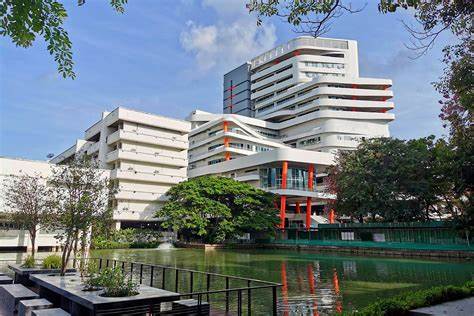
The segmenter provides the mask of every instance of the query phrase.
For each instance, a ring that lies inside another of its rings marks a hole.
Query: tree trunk
[[[69,251],[70,245],[70,241],[71,237],[72,236],[68,235],[64,244],[64,245],[61,258],[61,268],[60,275],[63,276],[64,276],[66,270],[67,258],[67,254]]]
[[[30,230],[30,238],[32,249],[31,251],[31,255],[34,259],[36,252],[36,230],[32,230],[31,232]]]
[[[77,232],[74,237],[74,246],[73,251],[74,259],[77,257],[77,253],[79,237],[79,232]],[[76,268],[76,261],[77,260],[73,260],[73,268]]]

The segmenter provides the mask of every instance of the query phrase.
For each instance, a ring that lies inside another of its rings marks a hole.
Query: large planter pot
[[[25,286],[30,287],[34,287],[35,283],[30,280],[30,275],[35,274],[59,274],[61,269],[46,269],[39,266],[38,267],[30,268],[22,267],[22,264],[11,264],[7,266],[15,273],[14,280],[15,283],[19,283]],[[74,273],[78,271],[74,268],[68,268],[65,273]]]

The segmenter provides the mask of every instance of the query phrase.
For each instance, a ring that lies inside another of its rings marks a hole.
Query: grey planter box
[[[22,284],[26,286],[31,287],[35,286],[35,283],[30,280],[30,275],[35,274],[59,274],[61,269],[44,269],[40,267],[28,268],[22,267],[21,264],[11,264],[7,266],[15,273],[14,282]],[[75,273],[77,270],[73,268],[66,269],[66,273]]]

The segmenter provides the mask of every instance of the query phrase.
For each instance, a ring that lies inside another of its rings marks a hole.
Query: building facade
[[[0,157],[0,213],[6,213],[10,211],[5,204],[4,190],[8,190],[6,186],[10,177],[24,176],[37,177],[44,179],[44,183],[52,173],[52,167],[55,165],[45,161],[40,161],[14,158]],[[19,229],[16,223],[6,222],[0,221],[0,250],[17,250],[30,251],[32,247],[29,234],[27,230]],[[58,248],[60,244],[54,236],[59,232],[45,230],[40,226],[36,239],[36,244],[37,250],[41,249],[49,250]]]
[[[114,212],[113,217],[117,228],[123,227],[150,226],[152,221],[157,221],[153,214],[165,203],[165,194],[170,187],[182,181],[186,180],[188,161],[187,155],[188,143],[189,122],[118,107],[110,112],[104,112],[101,119],[85,131],[84,139],[77,140],[75,144],[51,160],[52,163],[61,164],[73,159],[79,153],[86,153],[98,161],[100,168],[110,170],[110,177],[117,189],[117,193],[113,202]]]
[[[308,229],[315,224],[334,220],[334,212],[324,213],[323,208],[327,199],[335,198],[328,193],[323,183],[328,166],[334,163],[334,154],[341,150],[352,150],[364,139],[389,136],[388,123],[394,120],[394,115],[387,112],[395,106],[390,100],[393,96],[391,79],[359,78],[357,42],[348,40],[299,37],[260,55],[224,75],[224,91],[223,114],[212,114],[195,110],[188,118],[192,125],[192,130],[189,135],[189,177],[212,174],[232,177],[278,194],[280,198],[280,211],[281,227],[294,226],[303,226]]]

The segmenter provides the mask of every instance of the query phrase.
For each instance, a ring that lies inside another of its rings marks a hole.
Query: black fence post
[[[122,263],[121,270],[122,268],[122,273],[126,272],[125,271],[125,261],[123,261]]]
[[[247,282],[248,291],[247,296],[248,296],[247,299],[247,312],[248,316],[252,315],[251,314],[251,291],[250,286],[251,288],[251,282],[249,279]]]
[[[190,271],[190,293],[194,292],[193,291],[193,278],[194,274],[193,271]],[[191,297],[192,299],[192,294]]]
[[[162,289],[165,290],[165,284],[166,286],[165,282],[166,268],[163,267],[162,272]]]
[[[100,258],[99,261],[99,272],[102,268],[102,258]]]
[[[277,287],[275,286],[272,287],[273,301],[273,315],[276,316],[277,316]]]
[[[134,264],[132,261],[130,264],[130,280],[133,280],[133,270]]]
[[[238,290],[237,293],[237,315],[240,316],[242,315],[242,290]]]
[[[210,290],[211,276],[210,274],[207,274],[206,286],[207,292]],[[207,302],[210,303],[210,299],[209,294],[210,293],[207,293]]]
[[[176,271],[175,278],[175,292],[178,292],[179,284],[179,271],[178,269],[174,270]]]
[[[110,267],[109,266],[109,259],[107,259],[106,262],[106,268]]]
[[[229,286],[229,277],[226,277],[226,290],[227,290],[225,294],[226,296],[226,312],[229,312],[229,290],[228,292]]]
[[[143,270],[143,264],[140,264],[140,284],[142,284]]]
[[[154,266],[151,266],[150,277],[150,286],[153,287],[154,270]]]

